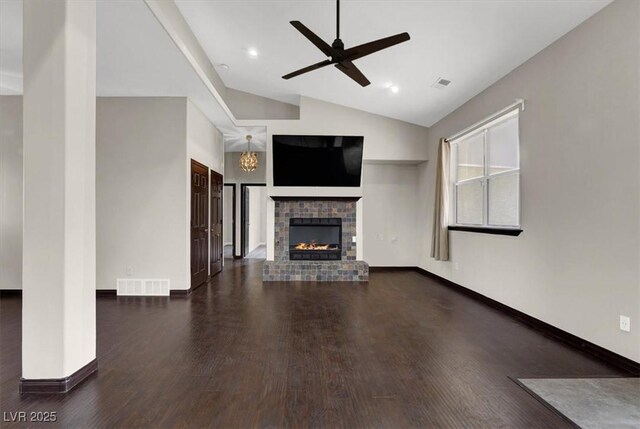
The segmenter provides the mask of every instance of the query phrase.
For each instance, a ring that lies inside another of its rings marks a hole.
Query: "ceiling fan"
[[[346,49],[340,37],[340,0],[337,0],[337,35],[331,46],[328,44],[299,21],[289,21],[292,25],[326,55],[331,58],[298,70],[283,76],[283,79],[289,79],[320,68],[334,64],[336,68],[364,87],[371,83],[366,77],[355,65],[353,61],[381,50],[409,40],[411,36],[406,32],[402,33]]]

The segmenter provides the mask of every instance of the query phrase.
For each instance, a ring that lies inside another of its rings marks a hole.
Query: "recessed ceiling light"
[[[218,67],[225,70],[229,70],[230,68],[230,66],[226,64],[222,63],[221,64],[217,64],[217,68]]]
[[[389,81],[385,83],[384,82],[383,87],[386,89],[395,94],[399,92],[399,87],[392,82]]]
[[[247,51],[247,53],[250,57],[255,58],[258,56],[258,51],[254,48],[249,48]]]

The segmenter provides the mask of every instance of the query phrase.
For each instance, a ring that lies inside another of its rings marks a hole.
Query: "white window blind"
[[[450,140],[452,147],[451,166],[452,200],[452,225],[492,228],[520,228],[520,165],[519,142],[519,104],[493,117],[486,123],[477,125],[467,132],[458,134],[455,138]]]

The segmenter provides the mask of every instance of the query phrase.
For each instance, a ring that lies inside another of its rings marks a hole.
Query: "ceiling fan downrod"
[[[336,0],[337,7],[336,20],[336,38],[332,44],[333,49],[344,51],[344,44],[340,38],[340,0]]]
[[[336,1],[337,5],[337,12],[336,16],[337,28],[337,34],[336,39],[340,39],[340,0],[338,0]]]

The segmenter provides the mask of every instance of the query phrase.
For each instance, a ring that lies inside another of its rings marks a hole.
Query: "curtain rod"
[[[478,129],[479,128],[511,110],[512,110],[517,106],[521,106],[521,111],[525,110],[525,103],[524,99],[516,99],[516,101],[510,105],[495,113],[468,127],[461,131],[445,139],[448,142],[455,140]]]

